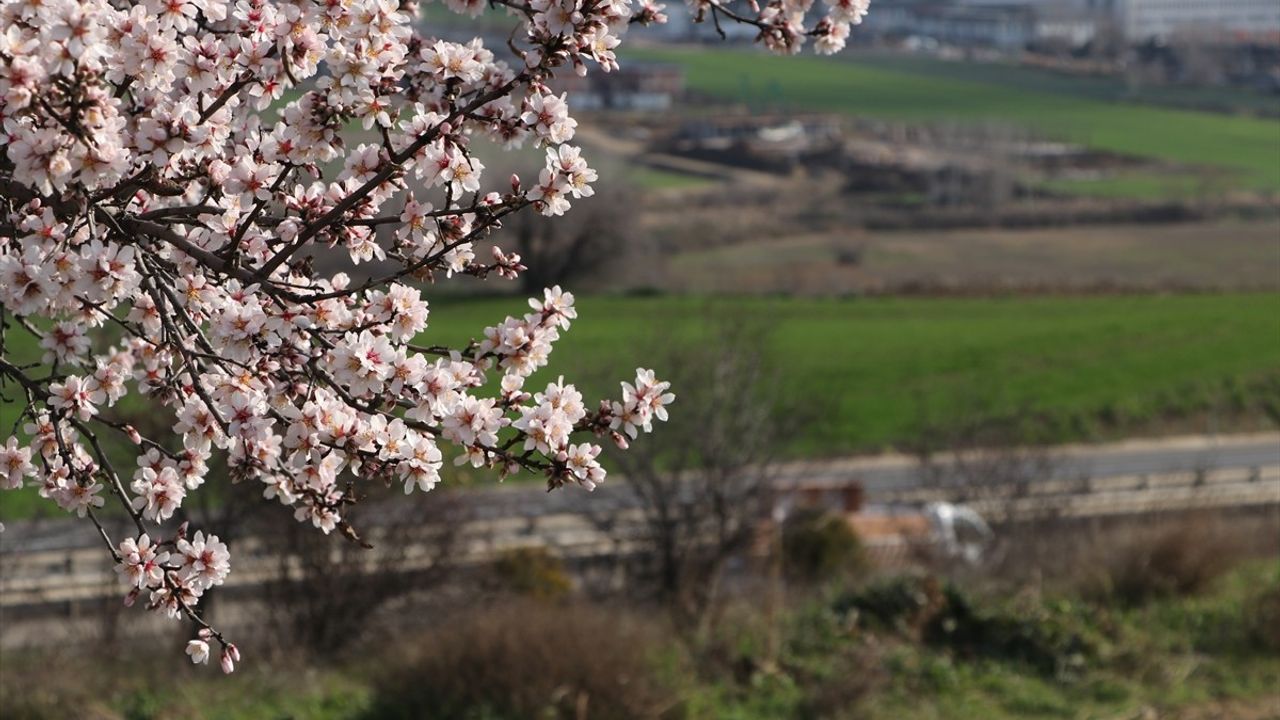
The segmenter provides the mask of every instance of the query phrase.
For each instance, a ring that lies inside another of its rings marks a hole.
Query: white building
[[[1151,39],[1163,39],[1184,33],[1209,34],[1224,33],[1263,37],[1280,34],[1280,0],[1118,0],[1116,8],[1118,19],[1125,35],[1129,40],[1139,42]]]
[[[958,5],[976,5],[997,3],[1035,7],[1042,18],[1068,18],[1084,16],[1113,23],[1130,42],[1142,42],[1152,39],[1166,39],[1179,34],[1236,35],[1246,38],[1275,40],[1280,34],[1280,0],[954,0]]]
[[[1099,32],[1115,30],[1131,43],[1168,39],[1182,34],[1251,41],[1280,42],[1280,0],[873,0],[873,10],[867,17],[867,29],[873,32],[923,35],[951,44],[1015,49],[1035,40],[1062,40],[1077,46],[1088,42]]]

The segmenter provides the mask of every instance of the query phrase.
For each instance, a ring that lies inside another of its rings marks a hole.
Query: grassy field
[[[642,166],[637,166],[626,173],[628,180],[643,190],[688,190],[705,188],[715,184],[714,180],[678,172]]]
[[[885,70],[929,75],[957,81],[996,84],[1020,91],[1044,92],[1106,102],[1138,103],[1164,107],[1249,114],[1274,117],[1280,116],[1280,97],[1246,88],[1131,83],[1120,76],[1075,75],[1005,62],[973,61],[941,61],[931,56],[892,52],[853,50],[839,55],[867,66]]]
[[[652,367],[664,377],[678,372],[670,348],[706,341],[710,323],[733,317],[766,323],[771,330],[765,353],[776,363],[789,401],[817,410],[822,416],[786,449],[793,457],[836,456],[941,442],[977,428],[1006,440],[1050,443],[1118,437],[1134,433],[1210,430],[1267,423],[1264,409],[1280,407],[1280,293],[1169,296],[1013,297],[1000,299],[892,298],[845,299],[649,297],[580,297],[578,320],[557,346],[552,363],[526,386],[536,387],[562,373],[583,386],[590,398],[618,395],[617,381],[631,378],[637,364]],[[518,297],[474,300],[439,299],[433,307],[439,316],[420,341],[459,346],[508,314],[522,314],[527,306]],[[28,491],[0,494],[0,520],[59,513],[49,502]],[[0,423],[7,431],[17,420],[18,406],[0,401]],[[143,413],[146,404],[132,395],[125,400],[125,412]],[[119,463],[133,465],[128,446],[120,441]],[[11,348],[19,360],[32,356],[31,349]],[[660,430],[649,442],[661,443]]]
[[[551,364],[531,385],[563,373],[574,377],[627,379],[637,363],[668,373],[662,362],[672,345],[696,343],[708,337],[708,324],[730,316],[764,322],[771,330],[766,353],[776,362],[791,393],[824,408],[827,418],[792,447],[794,454],[839,454],[878,450],[916,440],[926,428],[955,429],[982,422],[1014,422],[1013,431],[1028,440],[1067,441],[1136,430],[1161,421],[1216,410],[1227,416],[1259,400],[1256,384],[1269,381],[1272,402],[1280,374],[1280,294],[1226,294],[1220,295],[1079,297],[798,299],[794,298],[580,297],[579,319],[558,345]],[[433,306],[439,317],[420,340],[433,344],[461,344],[510,313],[524,313],[524,301],[515,297],[474,300],[438,299]],[[6,428],[16,419],[16,407],[0,407]],[[588,389],[615,395],[613,380]]]
[[[1109,198],[1128,198],[1142,200],[1191,200],[1206,192],[1212,193],[1217,179],[1198,177],[1193,174],[1166,174],[1139,171],[1135,172],[1124,172],[1102,177],[1077,179],[1073,178],[1048,180],[1041,184],[1042,189],[1069,195]]]
[[[833,111],[852,115],[918,122],[1013,123],[1047,135],[1085,144],[1098,149],[1179,164],[1221,169],[1230,175],[1220,181],[1228,186],[1273,192],[1280,191],[1280,121],[1176,109],[1144,103],[1120,101],[1070,83],[1042,81],[1040,72],[1002,66],[965,66],[921,59],[905,64],[873,59],[826,59],[806,56],[780,58],[741,50],[646,49],[629,51],[629,58],[678,63],[685,68],[690,89],[719,97],[777,109]],[[1131,188],[1123,183],[1103,189],[1119,194]],[[1140,183],[1136,190],[1144,194],[1152,193],[1151,183]]]
[[[586,367],[592,375],[624,377],[634,361],[660,367],[666,345],[699,341],[705,334],[705,317],[718,309],[767,322],[774,329],[768,350],[795,396],[822,404],[829,416],[791,448],[797,454],[837,454],[880,449],[913,440],[928,427],[951,429],[987,421],[1011,421],[1023,439],[1061,441],[1126,431],[1168,417],[1185,416],[1217,408],[1224,412],[1259,399],[1250,392],[1251,384],[1280,378],[1280,294],[1151,296],[1070,298],[813,300],[762,298],[715,302],[689,298],[582,298],[579,320],[561,342],[547,375]],[[435,340],[461,341],[465,332],[520,308],[515,300],[492,300],[449,307],[450,326],[437,328]]]

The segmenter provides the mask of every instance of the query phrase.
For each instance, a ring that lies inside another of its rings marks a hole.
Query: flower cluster
[[[185,522],[171,541],[154,542],[148,533],[126,538],[114,549],[116,574],[130,589],[125,603],[132,605],[141,594],[148,593],[148,607],[174,617],[189,615],[202,626],[197,639],[188,643],[187,652],[194,663],[205,663],[209,654],[208,640],[216,637],[223,646],[222,669],[230,673],[239,657],[239,651],[199,618],[192,609],[206,590],[223,583],[230,571],[230,557],[226,545],[216,536],[197,532],[189,539]]]
[[[440,482],[445,456],[502,473],[538,472],[552,488],[571,483],[591,489],[604,480],[598,441],[625,444],[665,415],[673,396],[647,369],[593,411],[563,377],[532,394],[523,387],[576,317],[572,295],[552,287],[521,318],[508,318],[465,347],[429,346],[431,311],[420,287],[443,276],[516,277],[526,268],[498,245],[503,218],[524,208],[559,216],[591,193],[597,174],[572,142],[578,125],[549,83],[557,72],[616,69],[615,49],[630,25],[665,22],[664,8],[650,0],[502,0],[518,25],[501,58],[479,40],[459,44],[420,34],[415,2],[214,0],[0,0],[0,383],[23,403],[24,425],[0,446],[0,489],[34,486],[60,507],[97,523],[133,599],[147,592],[150,608],[190,620],[200,629],[186,649],[193,662],[205,662],[218,642],[223,670],[231,671],[241,656],[195,609],[203,594],[229,577],[229,551],[215,536],[162,529],[209,477],[210,461],[220,455],[234,480],[258,483],[265,497],[290,507],[297,520],[356,539],[343,514],[361,483],[383,482],[428,492]],[[810,0],[694,0],[696,18],[751,24],[769,49],[793,53],[810,37],[821,52],[837,50],[866,10],[865,0],[828,0],[819,14]],[[545,148],[546,165],[530,188],[517,178],[492,186],[471,147],[478,142]],[[173,437],[145,437],[120,414],[118,402],[131,393],[172,421]],[[95,515],[111,494],[137,527],[137,534],[114,544]],[[99,440],[116,434],[136,450],[136,470],[116,468]],[[6,356],[8,332],[31,334],[37,357]],[[475,16],[487,6],[477,0],[445,0],[450,11]]]

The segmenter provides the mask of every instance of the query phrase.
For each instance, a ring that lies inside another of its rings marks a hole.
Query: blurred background
[[[531,268],[518,282],[453,280],[426,288],[434,313],[428,343],[462,345],[554,283],[576,293],[580,316],[530,388],[563,373],[594,397],[614,395],[636,365],[655,368],[677,394],[671,422],[609,461],[611,478],[594,493],[451,467],[442,487],[424,495],[374,488],[352,518],[373,550],[293,524],[253,486],[206,487],[186,504],[183,518],[229,542],[233,575],[201,603],[247,656],[231,678],[185,663],[186,628],[121,605],[122,592],[89,524],[68,519],[33,493],[0,494],[0,711],[5,718],[574,718],[1280,718],[1280,92],[1280,6],[1272,0],[878,1],[841,56],[773,58],[754,49],[750,31],[689,24],[678,6],[665,27],[631,31],[619,71],[556,79],[579,122],[576,140],[600,175],[595,194],[558,220],[523,214],[494,238]],[[512,19],[493,10],[472,21],[427,4],[424,33],[504,46]],[[479,150],[491,185],[513,171],[532,181],[542,152]],[[158,434],[172,422],[125,403],[127,420]]]

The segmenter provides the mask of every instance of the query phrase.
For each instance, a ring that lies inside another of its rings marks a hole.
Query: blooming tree
[[[196,610],[202,594],[229,576],[229,549],[218,537],[165,523],[206,480],[213,452],[222,454],[232,480],[260,483],[265,497],[292,508],[294,519],[359,540],[342,511],[358,498],[360,484],[381,481],[427,492],[439,482],[445,450],[472,466],[543,474],[552,489],[571,482],[590,489],[605,479],[597,440],[621,445],[666,417],[669,385],[642,368],[616,399],[591,407],[563,377],[532,393],[524,387],[576,316],[572,295],[556,286],[464,348],[419,344],[430,321],[421,285],[456,275],[518,277],[521,257],[501,250],[500,221],[523,208],[557,216],[591,193],[596,176],[573,141],[576,122],[548,84],[556,73],[618,68],[614,50],[629,25],[664,22],[663,7],[650,0],[444,0],[455,13],[508,12],[516,31],[497,53],[478,39],[462,45],[425,36],[413,0],[143,0],[0,0],[0,312],[0,381],[17,419],[0,449],[0,488],[36,485],[41,495],[96,525],[132,600],[196,626],[186,652],[196,664],[216,655],[230,673],[240,652]],[[865,12],[866,0],[830,0],[816,13],[807,0],[690,0],[695,19],[749,24],[771,51],[795,52],[810,38],[819,52],[835,52]],[[538,181],[489,184],[471,148],[477,138],[511,149],[530,142],[547,150]],[[174,437],[144,437],[111,408],[132,392],[172,418]],[[97,516],[109,495],[119,502],[137,533],[113,540]],[[335,252],[367,266],[362,273],[318,273],[313,262]],[[12,334],[28,334],[44,355],[28,363],[11,354]],[[111,434],[133,449],[135,468],[113,465]]]

